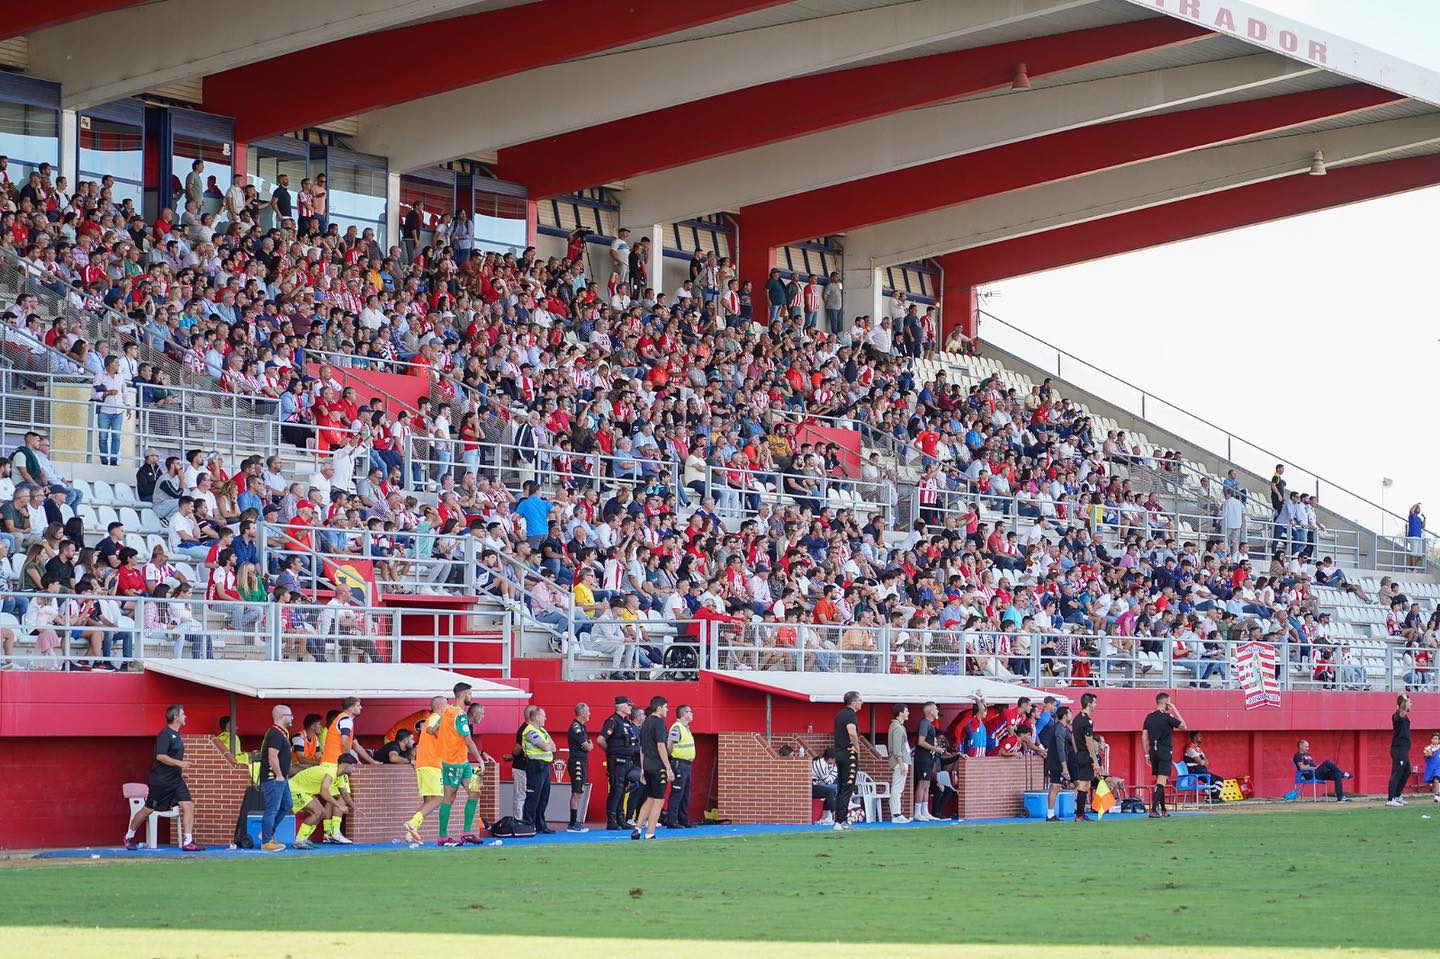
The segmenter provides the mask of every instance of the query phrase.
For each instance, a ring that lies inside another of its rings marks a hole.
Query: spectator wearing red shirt
[[[139,552],[132,547],[124,547],[119,554],[120,566],[117,571],[115,592],[116,596],[132,596],[149,594],[143,566],[139,563]]]

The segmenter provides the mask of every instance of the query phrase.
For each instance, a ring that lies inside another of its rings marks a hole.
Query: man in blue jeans
[[[290,732],[292,713],[290,707],[282,704],[272,709],[272,725],[267,731],[261,746],[261,787],[264,800],[264,811],[261,828],[261,850],[266,851],[277,851],[285,848],[283,844],[276,842],[274,838],[280,818],[290,812],[292,804],[289,776],[292,755]]]

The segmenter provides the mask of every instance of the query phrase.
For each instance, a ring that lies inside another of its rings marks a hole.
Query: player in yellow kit
[[[315,848],[309,837],[320,823],[343,816],[349,809],[342,790],[348,790],[348,772],[355,760],[352,754],[342,753],[337,758],[335,774],[331,775],[318,765],[308,767],[293,775],[289,781],[292,794],[292,809],[296,815],[296,841],[292,848],[309,849]]]
[[[436,735],[446,704],[445,696],[435,696],[430,703],[430,714],[421,726],[417,741],[415,765],[420,804],[416,811],[405,824],[405,833],[410,842],[418,844],[423,841],[419,830],[426,815],[432,812],[440,805],[443,792],[441,772],[440,742]]]

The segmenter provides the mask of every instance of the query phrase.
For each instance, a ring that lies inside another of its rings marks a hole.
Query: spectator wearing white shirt
[[[94,398],[97,404],[97,427],[99,434],[99,452],[101,464],[112,466],[119,465],[120,437],[125,415],[130,406],[128,384],[120,373],[120,357],[113,355],[106,358],[103,371],[93,379]]]
[[[1227,557],[1233,557],[1238,554],[1245,527],[1245,508],[1243,500],[1233,492],[1231,487],[1227,486],[1224,491],[1225,498],[1221,510],[1222,526]]]
[[[309,477],[309,489],[312,494],[318,494],[311,497],[313,501],[323,504],[329,503],[336,473],[336,467],[333,461],[328,460],[321,464],[320,469]]]

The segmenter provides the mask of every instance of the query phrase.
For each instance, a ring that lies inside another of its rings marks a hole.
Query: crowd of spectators
[[[1352,588],[1328,560],[1317,567],[1314,510],[1289,509],[1270,558],[1251,558],[1245,536],[1231,536],[1229,501],[1249,496],[1237,480],[1225,482],[1207,528],[1184,533],[1149,481],[1180,469],[1174,451],[1144,449],[1120,431],[1097,436],[1087,412],[1044,381],[1023,395],[995,377],[967,387],[914,361],[938,349],[936,313],[897,295],[887,316],[845,319],[816,277],[772,278],[763,292],[749,289],[728,259],[700,251],[677,290],[657,290],[622,233],[610,250],[609,276],[588,275],[582,236],[560,258],[480,250],[460,218],[445,221],[432,242],[381,247],[371,231],[327,223],[322,183],[280,184],[267,199],[239,178],[215,216],[195,197],[147,222],[105,182],[67,185],[44,170],[9,195],[0,237],[35,282],[88,312],[114,311],[113,338],[86,343],[83,324],[42,314],[38,297],[24,294],[4,314],[8,330],[41,344],[58,369],[92,378],[103,464],[120,462],[119,422],[129,407],[163,404],[174,371],[210,381],[282,423],[282,438],[318,467],[299,476],[282,455],[146,457],[136,476],[137,494],[168,527],[168,547],[148,557],[109,555],[63,522],[77,504],[61,478],[24,450],[26,476],[5,497],[0,546],[28,552],[20,590],[87,587],[123,599],[127,590],[186,589],[193,584],[119,573],[181,558],[199,565],[207,599],[236,602],[232,623],[243,626],[245,601],[312,594],[327,574],[320,556],[370,558],[384,591],[476,589],[517,607],[621,673],[665,665],[655,620],[730,622],[735,668],[881,669],[981,673],[999,678],[1089,684],[1162,672],[1166,656],[1196,683],[1231,682],[1230,644],[1249,637],[1286,642],[1315,681],[1359,686],[1367,680],[1344,643],[1331,641],[1313,586]],[[343,380],[346,368],[368,367],[425,378],[427,394],[413,407],[361,398]],[[896,530],[898,468],[913,467],[918,513]],[[66,542],[96,560],[74,581],[48,572]],[[810,426],[853,426],[864,444],[850,449]],[[1412,629],[1417,655],[1434,646],[1434,629]],[[209,651],[199,627],[184,634],[193,653]]]

